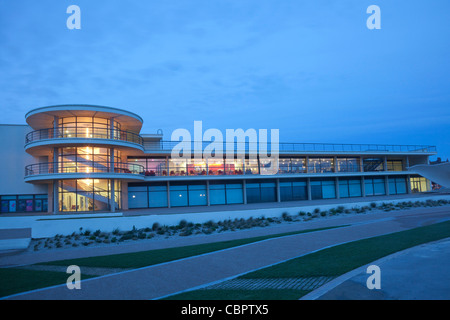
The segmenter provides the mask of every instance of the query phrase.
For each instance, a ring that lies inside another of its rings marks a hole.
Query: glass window
[[[358,172],[359,170],[358,159],[356,158],[338,158],[337,161],[337,171],[340,172]]]
[[[339,194],[341,198],[345,198],[349,197],[348,180],[339,180]]]
[[[186,174],[187,167],[186,166],[186,160],[182,159],[178,160],[175,160],[169,159],[169,175],[172,176],[185,176]]]
[[[260,184],[258,183],[247,183],[246,186],[247,203],[256,203],[261,202],[261,197]]]
[[[27,201],[26,199],[26,211],[28,212],[32,212],[34,208],[33,209],[34,205],[33,207],[33,201],[32,199],[28,199]]]
[[[227,175],[228,174],[234,174],[235,168],[234,164],[228,164],[224,167],[224,160],[222,159],[209,159],[207,160],[208,168],[208,175],[223,175],[225,171]],[[206,169],[206,165],[202,168],[202,169]]]
[[[311,180],[311,195],[312,199],[322,199],[335,198],[336,196],[335,185],[335,181],[333,180]]]
[[[402,177],[390,177],[389,180],[389,193],[392,194],[404,194],[407,192],[406,187],[406,178]]]
[[[209,189],[210,203],[211,205],[226,204],[234,204],[243,203],[243,191],[241,183],[233,183],[221,181],[214,181],[210,183]]]
[[[306,171],[306,159],[304,158],[291,158],[291,173],[305,173]]]
[[[276,200],[276,184],[271,182],[272,183],[261,183],[261,197],[260,201],[263,202],[275,202]]]
[[[257,159],[245,159],[245,164],[244,162],[245,168],[245,174],[259,174],[259,170],[258,161]]]
[[[335,181],[333,180],[325,180],[327,181],[322,181],[322,194],[324,199],[335,198],[336,198],[335,187]]]
[[[16,200],[9,200],[9,212],[16,212],[17,206]]]
[[[280,182],[280,200],[283,201],[291,201],[293,200],[292,187],[292,183],[290,182]]]
[[[333,172],[334,170],[334,158],[310,158],[309,161],[309,166],[308,168],[310,173],[316,173]]]
[[[289,201],[306,200],[307,198],[307,192],[306,181],[283,181],[281,182],[280,183],[280,200],[283,201]]]
[[[373,183],[374,185],[373,189],[374,191],[374,195],[384,195],[386,194],[385,187],[385,180],[383,179],[373,179]]]
[[[225,184],[210,184],[210,189],[209,193],[210,199],[210,204],[213,205],[226,204]]]
[[[65,212],[68,211],[78,211],[82,212],[87,211],[93,211],[97,210],[104,211],[110,209],[110,200],[112,196],[110,180],[104,179],[75,179],[71,180],[58,180],[59,190],[59,211]],[[115,186],[117,188],[115,196],[116,203],[116,207],[120,208],[121,202],[120,195],[121,185],[120,181],[116,181]],[[43,211],[46,211],[47,201],[42,201]]]
[[[349,180],[349,196],[352,197],[361,197],[362,195],[361,185],[361,181],[359,180]]]
[[[229,174],[240,175],[244,174],[244,167],[243,169],[244,161],[241,159],[232,159],[230,160],[225,160],[225,168],[226,174]]]
[[[227,187],[229,186],[227,184],[226,191],[226,198],[227,204],[242,204],[243,202],[243,193],[242,186],[241,184],[239,188],[232,187],[232,188]]]
[[[1,203],[1,212],[9,212],[9,201],[7,200],[2,200]]]
[[[363,159],[363,164],[364,170],[365,172],[376,171],[383,171],[384,169],[384,159],[380,158],[366,158],[368,159]]]
[[[364,180],[365,186],[365,192],[366,196],[370,196],[374,195],[373,183],[373,179],[371,179],[365,178],[365,182]]]
[[[339,182],[339,190],[340,196],[341,198],[354,197],[358,197],[362,196],[361,185],[361,184],[360,180],[352,179],[340,179]]]
[[[40,212],[43,210],[42,205],[42,201],[44,201],[40,199],[36,199],[35,202],[35,211]]]
[[[403,165],[402,160],[387,160],[387,170],[390,171],[403,171]]]
[[[189,206],[192,206],[207,205],[206,190],[206,185],[189,185]]]
[[[410,178],[411,192],[415,193],[418,192],[425,192],[429,191],[429,182],[426,178],[420,177],[412,177]]]
[[[188,206],[188,196],[187,191],[183,190],[173,190],[171,187],[170,189],[170,202],[172,207],[183,206]]]

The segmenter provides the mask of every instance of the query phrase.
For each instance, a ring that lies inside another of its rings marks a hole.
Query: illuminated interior
[[[74,211],[78,212],[95,211],[108,211],[111,207],[111,180],[105,179],[73,179],[69,180],[58,180],[59,206],[59,211],[64,212]],[[114,182],[114,191],[116,209],[121,209],[121,182],[116,180]]]

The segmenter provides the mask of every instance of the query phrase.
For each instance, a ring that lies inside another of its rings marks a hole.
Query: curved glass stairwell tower
[[[45,107],[33,110],[26,115],[26,121],[34,130],[26,135],[25,150],[41,161],[28,165],[25,169],[25,181],[32,183],[45,183],[51,186],[53,212],[91,212],[114,211],[122,208],[122,181],[143,181],[144,169],[141,165],[127,163],[126,158],[127,151],[143,152],[143,144],[139,132],[142,126],[142,118],[128,111],[107,107],[84,105],[66,105]]]

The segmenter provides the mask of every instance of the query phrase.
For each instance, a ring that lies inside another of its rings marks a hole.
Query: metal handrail
[[[216,166],[212,168],[207,165],[191,166],[187,165],[186,167],[176,166],[164,166],[157,168],[145,170],[144,175],[147,176],[154,176],[158,177],[165,176],[210,176],[233,175],[259,175],[265,167],[261,165],[246,165],[235,167],[227,165],[218,167]],[[277,174],[315,174],[334,173],[338,174],[347,173],[376,172],[385,171],[374,169],[375,170],[368,169],[364,166],[354,165],[341,166],[337,168],[327,165],[309,165],[311,166],[295,167],[288,168],[279,166]],[[390,172],[397,170],[388,170]]]
[[[386,153],[397,152],[426,153],[435,152],[437,151],[435,146],[422,145],[397,145],[375,144],[342,144],[320,143],[292,143],[280,142],[278,145],[279,152],[364,152],[388,152]],[[223,142],[223,154],[226,154],[227,148],[236,152],[240,151],[243,153],[259,152],[260,151],[258,143],[247,142]],[[145,146],[146,151],[170,151],[176,146],[180,144],[180,141],[168,141],[162,140],[158,142],[153,142]],[[194,141],[190,143],[191,153],[204,150],[212,141]],[[270,154],[271,147],[270,143],[268,141],[267,150]]]
[[[91,127],[87,128],[77,127],[58,127],[56,128],[49,128],[32,131],[27,134],[25,140],[25,144],[37,141],[48,139],[73,138],[94,139],[107,139],[118,140],[136,143],[143,146],[143,138],[138,134],[134,132],[121,130],[110,128],[99,128]]]
[[[113,162],[76,161],[78,162],[51,162],[31,164],[25,167],[25,177],[29,176],[45,174],[75,173],[84,173],[88,174],[93,173],[122,173],[144,175],[145,170],[143,166],[138,164],[119,162],[111,163]]]

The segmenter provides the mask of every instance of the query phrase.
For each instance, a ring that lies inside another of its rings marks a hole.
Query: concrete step
[[[8,229],[0,229],[0,251],[15,250],[22,250],[27,249],[29,245],[31,240],[31,228],[10,228]]]

